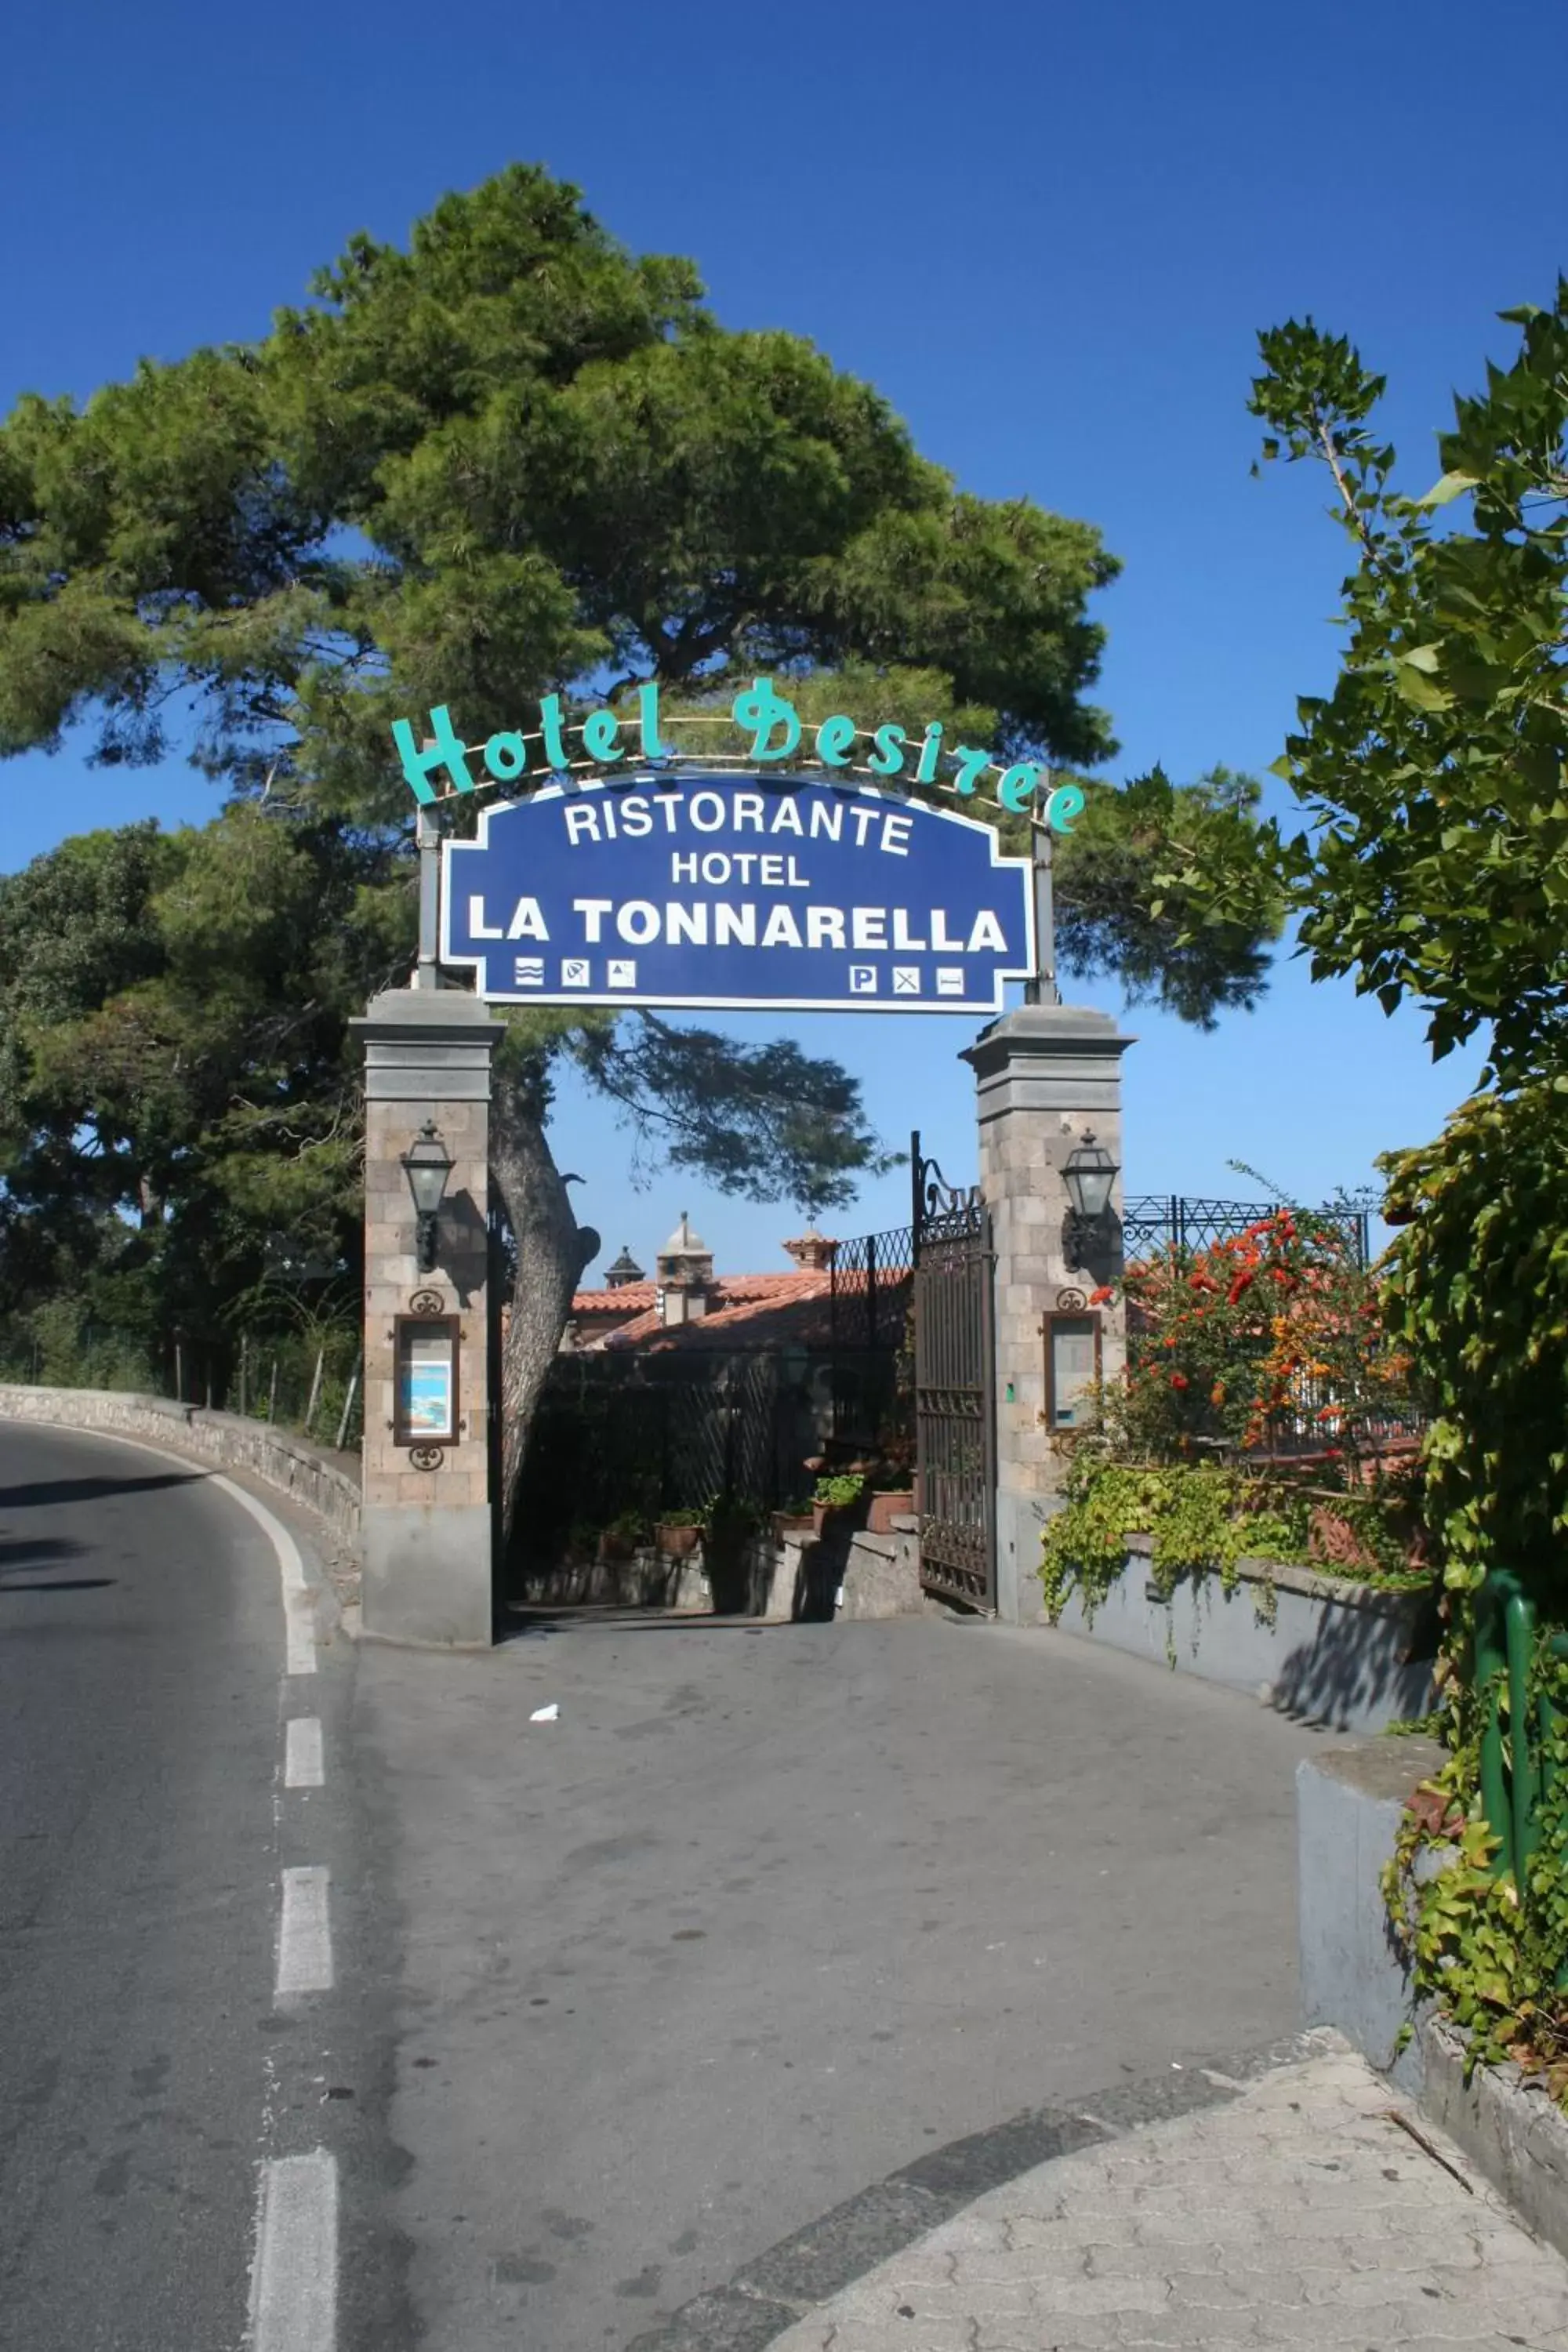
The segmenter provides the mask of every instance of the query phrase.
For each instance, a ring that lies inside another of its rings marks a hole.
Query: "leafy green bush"
[[[1234,1589],[1243,1558],[1304,1566],[1403,1589],[1419,1590],[1427,1580],[1426,1571],[1409,1567],[1397,1502],[1380,1493],[1320,1495],[1312,1489],[1205,1465],[1129,1464],[1082,1453],[1072,1461],[1064,1486],[1065,1504],[1044,1528],[1040,1571],[1047,1616],[1055,1623],[1075,1591],[1089,1622],[1127,1564],[1129,1540],[1134,1534],[1150,1537],[1152,1579],[1167,1602],[1180,1582],[1217,1574],[1226,1591]],[[1336,1523],[1349,1527],[1371,1565],[1344,1570],[1322,1559],[1321,1522],[1330,1509]],[[1264,1578],[1253,1601],[1260,1619],[1272,1618],[1273,1586]]]
[[[1520,1575],[1544,1621],[1568,1622],[1568,1076],[1508,1095],[1484,1094],[1460,1107],[1435,1143],[1384,1158],[1390,1216],[1408,1222],[1390,1256],[1384,1308],[1436,1407],[1425,1451],[1427,1517],[1441,1544],[1446,1584],[1460,1601],[1455,1622],[1467,1622],[1467,1601],[1493,1565]]]
[[[1554,2096],[1568,2097],[1568,1669],[1543,1648],[1532,1676],[1531,1710],[1539,1721],[1542,1698],[1550,1729],[1542,1744],[1544,1788],[1534,1849],[1520,1882],[1497,1867],[1500,1842],[1480,1811],[1477,1742],[1468,1738],[1407,1809],[1383,1884],[1396,1935],[1410,1958],[1417,1997],[1436,1999],[1468,2036],[1468,2065],[1510,2059],[1531,2072],[1544,2072]]]

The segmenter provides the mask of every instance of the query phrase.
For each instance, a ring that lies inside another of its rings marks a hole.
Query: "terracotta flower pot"
[[[600,1534],[597,1557],[602,1564],[618,1564],[631,1561],[636,1557],[637,1544],[633,1538],[618,1533],[606,1530]]]
[[[914,1507],[914,1494],[910,1489],[875,1493],[870,1496],[868,1531],[872,1534],[884,1535],[893,1532],[891,1522],[894,1517],[911,1514]]]
[[[781,1547],[787,1538],[798,1538],[815,1532],[815,1517],[810,1516],[773,1513],[772,1517],[772,1532],[774,1544]]]
[[[702,1531],[700,1527],[690,1524],[663,1524],[657,1530],[657,1540],[659,1550],[667,1558],[679,1559],[689,1558],[697,1549]]]

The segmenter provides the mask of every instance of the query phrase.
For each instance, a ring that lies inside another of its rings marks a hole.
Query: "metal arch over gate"
[[[994,1258],[990,1214],[977,1188],[949,1188],[935,1163],[920,1159],[917,1138],[914,1160],[916,1224],[914,1283],[915,1385],[922,1588],[936,1597],[988,1613],[995,1609]]]

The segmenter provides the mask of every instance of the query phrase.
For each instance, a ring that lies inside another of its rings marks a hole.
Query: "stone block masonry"
[[[1089,1269],[1068,1266],[1062,1234],[1070,1202],[1061,1169],[1072,1149],[1090,1132],[1120,1166],[1121,1157],[1121,1057],[1132,1040],[1120,1034],[1112,1017],[1086,1007],[1026,1006],[992,1024],[963,1055],[975,1073],[981,1189],[991,1213],[994,1253],[997,1614],[1007,1622],[1030,1622],[1038,1612],[1038,1536],[1064,1469],[1047,1424],[1045,1318],[1121,1275],[1120,1226],[1112,1223],[1105,1249]],[[1099,1307],[1101,1374],[1108,1381],[1118,1377],[1125,1361],[1124,1318],[1119,1302]],[[1111,1205],[1121,1211],[1120,1172]]]
[[[485,1648],[492,1639],[494,1538],[489,1466],[489,1113],[491,1057],[503,1031],[484,1004],[465,991],[425,988],[384,992],[355,1024],[365,1056],[365,1260],[363,1629],[367,1636],[439,1647]],[[416,1313],[458,1318],[458,1422],[456,1442],[427,1451],[433,1466],[416,1467],[414,1447],[396,1442],[395,1318]],[[416,1221],[402,1160],[427,1122],[434,1124],[452,1160],[437,1227],[437,1265],[428,1275],[417,1267]],[[416,1296],[439,1302],[415,1309]]]

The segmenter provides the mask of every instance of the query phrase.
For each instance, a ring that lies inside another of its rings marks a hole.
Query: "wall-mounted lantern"
[[[1070,1204],[1063,1224],[1063,1247],[1066,1265],[1069,1270],[1088,1266],[1091,1253],[1104,1250],[1110,1240],[1110,1201],[1119,1166],[1089,1129],[1069,1153],[1061,1171]]]
[[[401,1156],[416,1213],[416,1271],[426,1275],[436,1270],[437,1220],[450,1171],[455,1163],[433,1122],[428,1120],[409,1150]]]

